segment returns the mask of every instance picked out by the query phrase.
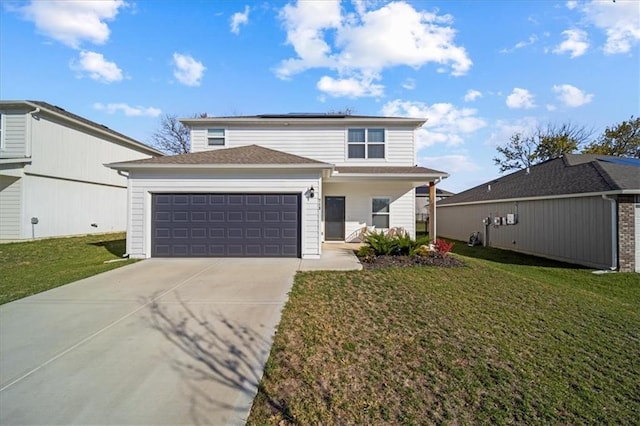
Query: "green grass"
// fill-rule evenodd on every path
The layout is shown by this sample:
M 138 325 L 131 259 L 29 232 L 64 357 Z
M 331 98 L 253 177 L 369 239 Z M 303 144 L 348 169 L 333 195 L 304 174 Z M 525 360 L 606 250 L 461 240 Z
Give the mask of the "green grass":
M 299 272 L 287 303 L 249 420 L 251 424 L 638 424 L 640 409 L 640 282 L 637 274 L 593 275 L 590 270 L 499 250 L 467 247 L 459 242 L 454 249 L 467 266 L 459 268 L 412 267 L 353 272 Z
M 134 262 L 130 260 L 104 264 L 108 260 L 119 259 L 125 252 L 125 233 L 77 237 L 49 239 L 25 242 L 0 244 L 0 304 L 2 304 L 28 296 Z

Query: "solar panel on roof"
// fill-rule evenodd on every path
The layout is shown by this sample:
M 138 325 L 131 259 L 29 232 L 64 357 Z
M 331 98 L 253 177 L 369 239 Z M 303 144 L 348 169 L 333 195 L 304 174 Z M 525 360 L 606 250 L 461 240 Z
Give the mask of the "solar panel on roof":
M 606 158 L 599 159 L 599 161 L 610 162 L 610 163 L 626 165 L 631 166 L 640 167 L 640 159 L 634 158 L 621 157 L 619 158 Z

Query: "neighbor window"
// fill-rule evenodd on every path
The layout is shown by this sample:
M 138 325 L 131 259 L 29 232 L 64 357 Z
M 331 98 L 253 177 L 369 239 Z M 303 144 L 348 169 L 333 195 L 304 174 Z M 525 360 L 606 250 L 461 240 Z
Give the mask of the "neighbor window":
M 0 114 L 0 149 L 3 149 L 4 147 L 3 128 L 3 118 L 4 118 L 2 114 Z
M 385 129 L 372 128 L 368 129 L 362 128 L 353 128 L 348 130 L 348 158 L 375 159 L 385 159 Z
M 207 129 L 207 133 L 208 143 L 209 146 L 225 146 L 225 129 L 215 129 L 209 128 L 211 129 Z
M 372 198 L 372 225 L 377 228 L 389 228 L 390 204 L 390 198 L 384 197 L 377 198 Z

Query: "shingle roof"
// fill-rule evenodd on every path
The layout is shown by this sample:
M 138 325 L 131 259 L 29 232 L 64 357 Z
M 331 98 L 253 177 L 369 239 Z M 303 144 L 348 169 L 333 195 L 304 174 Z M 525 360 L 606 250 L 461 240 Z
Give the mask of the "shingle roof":
M 168 156 L 139 160 L 128 162 L 125 164 L 136 165 L 153 164 L 162 165 L 242 165 L 309 165 L 330 166 L 329 164 L 319 161 L 279 151 L 266 148 L 256 145 L 250 145 L 239 147 L 222 149 Z
M 3 104 L 8 105 L 12 104 L 25 105 L 31 105 L 60 115 L 68 119 L 78 122 L 83 125 L 111 135 L 117 138 L 144 149 L 148 151 L 150 155 L 164 155 L 163 153 L 156 149 L 132 138 L 116 131 L 104 125 L 97 123 L 75 114 L 71 113 L 60 107 L 46 102 L 33 100 L 27 100 L 25 101 L 2 101 L 1 105 Z
M 635 163 L 631 158 L 629 164 L 623 164 L 620 157 L 583 154 L 566 154 L 565 156 L 547 161 L 530 167 L 529 172 L 525 169 L 485 183 L 450 197 L 440 202 L 440 205 L 533 197 L 557 196 L 568 194 L 611 192 L 627 190 L 632 191 L 640 191 L 640 159 Z
M 447 173 L 423 167 L 415 166 L 402 167 L 390 166 L 339 166 L 334 168 L 338 173 L 347 174 L 426 174 L 448 176 Z

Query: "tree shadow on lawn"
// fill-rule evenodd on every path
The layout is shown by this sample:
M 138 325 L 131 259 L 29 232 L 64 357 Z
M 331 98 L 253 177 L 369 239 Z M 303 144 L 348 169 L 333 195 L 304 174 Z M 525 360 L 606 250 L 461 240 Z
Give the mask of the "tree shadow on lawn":
M 270 352 L 271 342 L 249 326 L 231 320 L 219 313 L 196 313 L 181 300 L 178 311 L 174 309 L 177 305 L 173 304 L 172 308 L 161 306 L 154 301 L 149 305 L 151 327 L 158 331 L 173 345 L 186 355 L 188 360 L 176 359 L 171 360 L 172 367 L 177 370 L 190 390 L 190 411 L 191 419 L 194 424 L 212 424 L 209 415 L 211 408 L 231 409 L 240 415 L 247 414 L 247 407 L 234 405 L 218 400 L 215 395 L 206 393 L 199 384 L 205 381 L 213 381 L 231 389 L 239 390 L 247 399 L 249 408 L 259 388 L 265 364 Z M 298 424 L 284 401 L 276 400 L 263 389 L 259 390 L 271 407 L 291 423 Z
M 104 247 L 107 251 L 116 256 L 120 258 L 125 255 L 126 249 L 126 239 L 119 239 L 115 240 L 102 241 L 94 243 L 87 243 L 97 247 Z
M 477 246 L 470 247 L 466 242 L 450 240 L 455 243 L 452 252 L 464 256 L 504 264 L 510 264 L 526 266 L 534 266 L 554 268 L 575 269 L 593 269 L 579 265 L 562 262 L 508 250 L 489 247 Z

